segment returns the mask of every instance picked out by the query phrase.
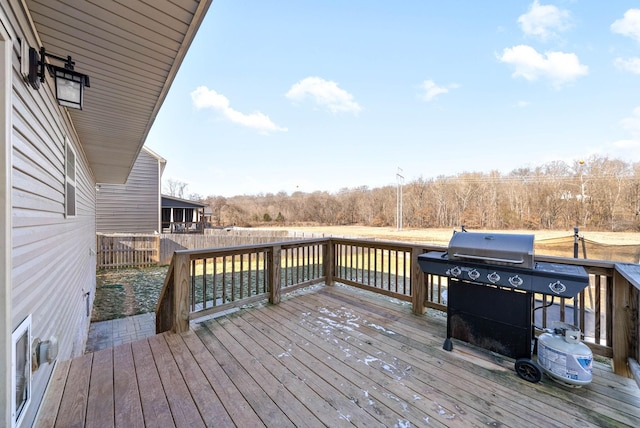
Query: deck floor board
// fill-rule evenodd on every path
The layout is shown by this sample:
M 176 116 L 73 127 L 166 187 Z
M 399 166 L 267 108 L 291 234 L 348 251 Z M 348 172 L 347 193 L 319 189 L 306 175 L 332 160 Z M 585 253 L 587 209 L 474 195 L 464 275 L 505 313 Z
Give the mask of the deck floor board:
M 138 385 L 140 389 L 140 400 L 146 426 L 156 426 L 169 427 L 174 426 L 173 418 L 156 364 L 154 360 L 148 340 L 140 340 L 131 344 L 136 372 L 128 374 L 136 377 Z M 120 345 L 126 347 L 130 345 Z
M 93 363 L 104 368 L 100 370 L 92 370 L 90 379 L 86 418 L 87 422 L 87 426 L 93 426 L 106 428 L 115 426 L 115 407 L 114 400 L 105 400 L 104 397 L 113 397 L 114 392 L 113 371 L 113 349 L 105 349 L 94 354 Z M 90 425 L 98 421 L 99 425 Z
M 89 354 L 72 360 L 60 405 L 60 410 L 56 424 L 68 427 L 78 427 L 85 426 L 85 419 L 87 408 L 90 378 L 92 369 L 93 354 Z
M 353 288 L 319 286 L 285 297 L 279 305 L 258 303 L 230 314 L 192 324 L 192 330 L 179 335 L 166 333 L 57 364 L 36 426 L 261 426 L 277 427 L 296 426 L 423 426 L 460 427 L 479 426 L 640 427 L 640 390 L 632 380 L 616 376 L 606 365 L 596 362 L 593 383 L 578 389 L 564 387 L 545 377 L 536 385 L 520 379 L 513 369 L 513 361 L 455 340 L 452 353 L 442 349 L 446 328 L 446 318 L 433 311 L 421 316 L 413 315 L 408 304 Z
M 179 367 L 166 341 L 166 335 L 156 335 L 148 339 L 158 370 L 171 412 L 176 426 L 180 426 L 197 427 L 205 425 L 191 394 L 189 387 L 186 383 L 182 374 L 181 367 Z
M 139 386 L 135 374 L 135 368 L 132 348 L 129 346 L 121 346 L 113 349 L 113 377 L 114 409 L 123 409 L 115 413 L 115 425 L 119 427 L 128 426 L 141 426 L 144 422 L 142 410 Z M 98 372 L 104 370 L 109 372 L 108 368 L 103 368 L 98 365 L 94 357 L 94 363 L 99 370 L 93 370 L 93 372 Z

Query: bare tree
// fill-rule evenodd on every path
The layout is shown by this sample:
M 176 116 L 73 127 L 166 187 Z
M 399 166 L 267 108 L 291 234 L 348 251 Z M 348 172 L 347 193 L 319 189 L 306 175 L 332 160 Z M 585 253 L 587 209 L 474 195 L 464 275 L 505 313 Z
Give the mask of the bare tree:
M 222 209 L 226 206 L 227 202 L 226 198 L 220 196 L 214 197 L 216 196 L 209 196 L 206 200 L 206 202 L 210 208 L 212 213 L 212 221 L 218 226 L 222 226 L 221 217 Z
M 183 199 L 187 188 L 188 184 L 175 179 L 170 178 L 166 180 L 163 187 L 163 191 L 166 195 Z
M 640 163 L 633 164 L 600 156 L 595 156 L 583 162 L 576 160 L 573 164 L 557 161 L 533 168 L 521 168 L 504 175 L 495 170 L 489 173 L 464 173 L 454 176 L 441 176 L 427 180 L 420 178 L 405 185 L 403 224 L 407 227 L 458 227 L 464 222 L 468 228 L 519 229 L 590 227 L 596 229 L 621 230 L 640 229 Z M 298 192 L 288 195 L 284 192 L 225 198 L 208 197 L 208 202 L 218 224 L 242 224 L 261 223 L 265 217 L 277 218 L 284 223 L 327 224 L 358 224 L 380 226 L 391 226 L 395 220 L 396 192 L 393 186 L 372 189 L 362 186 L 357 188 L 344 188 L 335 194 L 324 192 L 305 193 Z M 172 179 L 173 193 L 177 194 L 183 184 Z

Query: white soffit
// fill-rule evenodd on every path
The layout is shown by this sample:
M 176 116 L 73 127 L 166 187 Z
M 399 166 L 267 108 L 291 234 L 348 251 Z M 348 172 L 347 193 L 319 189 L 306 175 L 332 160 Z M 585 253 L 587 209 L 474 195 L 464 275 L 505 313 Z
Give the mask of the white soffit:
M 68 109 L 97 182 L 112 183 L 124 183 L 144 143 L 149 131 L 190 44 L 212 0 L 26 0 L 30 12 L 40 39 L 47 52 L 61 56 L 70 55 L 75 62 L 75 71 L 89 75 L 91 87 L 85 89 L 83 110 Z

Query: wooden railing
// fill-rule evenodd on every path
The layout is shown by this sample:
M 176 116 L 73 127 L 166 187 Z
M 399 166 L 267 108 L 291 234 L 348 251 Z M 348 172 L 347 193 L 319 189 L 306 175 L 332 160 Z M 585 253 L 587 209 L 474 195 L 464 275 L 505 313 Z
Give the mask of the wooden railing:
M 418 246 L 405 243 L 351 239 L 341 239 L 331 238 L 334 257 L 333 266 L 333 280 L 342 283 L 378 293 L 412 303 L 414 314 L 423 314 L 428 304 L 424 294 L 426 288 L 422 286 L 415 287 L 411 284 L 423 284 L 425 275 L 421 271 L 417 262 L 418 255 L 431 250 L 443 249 L 437 246 Z
M 445 292 L 448 278 L 423 274 L 417 262 L 417 257 L 423 253 L 436 250 L 443 251 L 445 247 L 355 239 L 322 238 L 317 239 L 212 249 L 175 251 L 156 311 L 156 329 L 158 333 L 170 330 L 180 332 L 188 330 L 190 320 L 264 300 L 276 304 L 280 302 L 281 295 L 309 285 L 321 283 L 332 285 L 337 282 L 357 287 L 412 303 L 413 314 L 421 315 L 429 308 L 446 311 Z M 639 369 L 640 349 L 638 344 L 639 324 L 640 266 L 602 261 L 539 256 L 535 260 L 583 265 L 590 276 L 590 285 L 574 299 L 556 299 L 553 304 L 535 311 L 535 325 L 545 328 L 555 321 L 577 324 L 585 333 L 585 341 L 595 354 L 612 359 L 615 372 L 627 376 Z M 536 307 L 551 303 L 540 295 L 536 295 Z
M 162 225 L 163 233 L 187 234 L 192 233 L 197 233 L 201 234 L 204 233 L 204 226 L 205 226 L 203 221 L 196 222 L 190 221 L 177 221 L 173 222 L 163 222 Z
M 156 312 L 156 332 L 171 331 L 180 332 L 188 330 L 190 320 L 264 300 L 274 303 L 279 303 L 283 291 L 287 293 L 306 286 L 325 282 L 327 268 L 325 264 L 329 241 L 325 239 L 311 240 L 199 250 L 188 250 L 176 251 L 169 267 L 169 272 L 160 296 Z

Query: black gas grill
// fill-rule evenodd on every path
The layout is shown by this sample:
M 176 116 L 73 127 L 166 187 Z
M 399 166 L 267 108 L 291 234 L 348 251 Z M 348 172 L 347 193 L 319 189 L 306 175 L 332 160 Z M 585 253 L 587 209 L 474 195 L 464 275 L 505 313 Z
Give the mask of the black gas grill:
M 588 274 L 582 266 L 534 261 L 534 235 L 458 232 L 453 235 L 446 252 L 430 252 L 418 256 L 418 262 L 424 273 L 448 277 L 447 304 L 447 336 L 443 348 L 452 351 L 451 337 L 515 359 L 518 375 L 530 381 L 538 381 L 540 376 L 529 377 L 530 370 L 540 370 L 531 359 L 534 345 L 533 306 L 535 293 L 562 297 L 573 298 L 587 286 L 589 281 Z
M 419 264 L 424 272 L 449 277 L 456 279 L 510 288 L 530 292 L 571 298 L 583 290 L 588 283 L 588 275 L 582 266 L 534 261 L 534 236 L 518 234 L 499 234 L 463 232 L 453 234 L 447 252 L 431 252 L 419 256 Z

